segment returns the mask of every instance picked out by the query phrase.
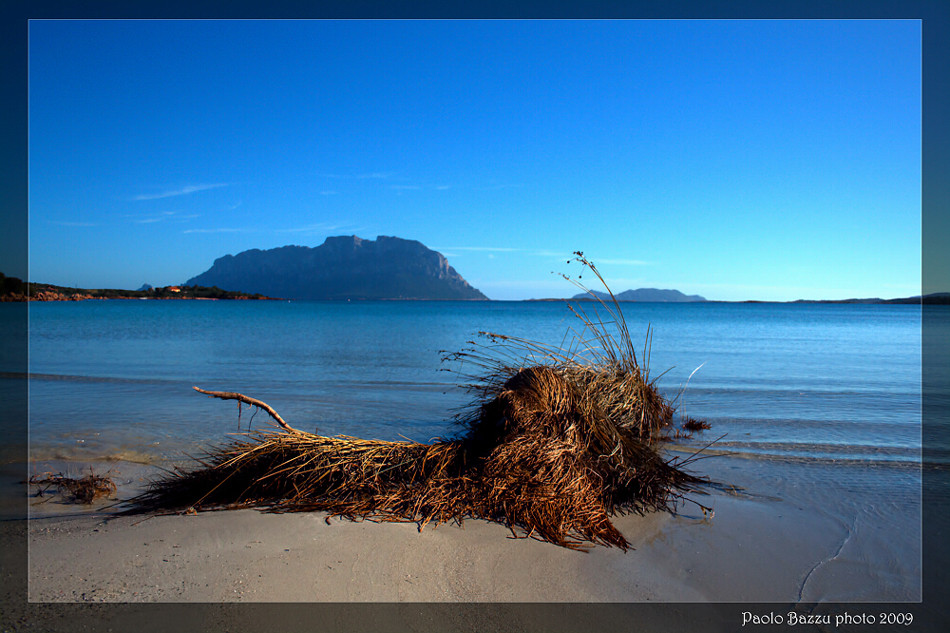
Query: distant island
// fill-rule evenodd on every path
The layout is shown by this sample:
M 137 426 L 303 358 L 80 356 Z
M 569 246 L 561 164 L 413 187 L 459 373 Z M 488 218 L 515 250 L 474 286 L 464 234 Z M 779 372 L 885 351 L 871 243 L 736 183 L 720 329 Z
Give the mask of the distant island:
M 396 237 L 380 236 L 375 240 L 362 239 L 356 236 L 328 237 L 322 245 L 313 247 L 291 245 L 267 250 L 252 249 L 217 259 L 209 270 L 188 280 L 185 285 L 212 285 L 224 288 L 300 300 L 488 300 L 485 295 L 473 287 L 450 266 L 443 255 L 426 247 L 420 242 Z
M 800 299 L 790 303 L 801 303 L 812 304 L 816 303 L 843 304 L 914 304 L 937 305 L 950 305 L 950 293 L 932 293 L 926 295 L 892 299 L 870 298 L 857 299 L 857 298 L 838 300 L 808 300 Z
M 618 302 L 662 302 L 685 303 L 769 303 L 792 304 L 912 304 L 935 305 L 950 305 L 950 293 L 943 292 L 911 297 L 888 299 L 874 298 L 830 300 L 810 300 L 800 299 L 792 301 L 768 301 L 754 300 L 732 301 L 708 300 L 698 295 L 686 295 L 676 290 L 668 290 L 645 288 L 635 290 L 628 290 L 614 295 Z M 595 301 L 599 299 L 605 301 L 611 301 L 607 293 L 596 291 L 592 291 L 588 293 L 581 293 L 569 298 L 556 298 L 532 299 L 528 301 Z
M 192 299 L 215 300 L 267 300 L 272 298 L 264 295 L 222 290 L 216 287 L 188 286 L 169 286 L 136 290 L 110 289 L 89 289 L 65 287 L 42 283 L 27 283 L 15 277 L 8 277 L 0 272 L 0 301 L 70 301 L 120 299 L 160 299 L 175 300 Z
M 627 290 L 614 295 L 617 301 L 624 302 L 675 302 L 679 303 L 692 302 L 707 302 L 704 297 L 697 295 L 686 295 L 678 290 L 647 288 Z M 610 296 L 606 292 L 594 291 L 576 294 L 571 300 L 596 300 L 591 294 L 602 300 L 609 300 Z

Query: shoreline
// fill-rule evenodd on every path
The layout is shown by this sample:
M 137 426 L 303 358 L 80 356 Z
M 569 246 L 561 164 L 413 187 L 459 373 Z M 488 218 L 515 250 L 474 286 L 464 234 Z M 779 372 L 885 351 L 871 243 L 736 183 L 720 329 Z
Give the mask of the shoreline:
M 156 517 L 35 516 L 29 522 L 29 598 L 31 602 L 581 602 L 585 603 L 688 602 L 913 602 L 921 599 L 920 498 L 906 492 L 920 476 L 903 470 L 716 457 L 694 463 L 692 471 L 743 489 L 739 497 L 714 489 L 695 499 L 715 509 L 715 516 L 705 519 L 695 504 L 679 504 L 677 516 L 661 513 L 615 517 L 614 522 L 634 546 L 629 552 L 597 545 L 584 554 L 528 538 L 514 539 L 508 527 L 475 519 L 418 530 L 415 524 L 327 519 L 324 513 L 274 514 L 251 509 Z

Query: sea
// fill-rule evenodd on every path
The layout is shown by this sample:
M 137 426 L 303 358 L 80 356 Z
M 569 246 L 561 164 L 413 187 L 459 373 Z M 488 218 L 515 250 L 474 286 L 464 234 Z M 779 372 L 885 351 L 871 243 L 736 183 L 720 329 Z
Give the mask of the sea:
M 27 380 L 29 391 L 29 452 L 32 462 L 178 464 L 237 433 L 269 427 L 270 418 L 259 410 L 198 394 L 191 387 L 240 393 L 267 402 L 293 427 L 322 434 L 426 442 L 459 434 L 456 416 L 476 405 L 465 387 L 480 368 L 450 358 L 453 352 L 475 347 L 493 354 L 486 331 L 564 348 L 591 338 L 576 310 L 584 310 L 610 330 L 616 326 L 616 315 L 596 311 L 591 302 L 574 306 L 561 301 L 489 302 L 415 301 L 345 302 L 112 300 L 29 303 L 29 372 L 21 366 L 0 367 L 0 384 Z M 640 361 L 665 397 L 675 402 L 679 415 L 707 421 L 711 429 L 675 441 L 672 450 L 750 458 L 862 464 L 901 469 L 918 467 L 921 457 L 922 308 L 916 305 L 709 303 L 623 303 L 621 313 Z

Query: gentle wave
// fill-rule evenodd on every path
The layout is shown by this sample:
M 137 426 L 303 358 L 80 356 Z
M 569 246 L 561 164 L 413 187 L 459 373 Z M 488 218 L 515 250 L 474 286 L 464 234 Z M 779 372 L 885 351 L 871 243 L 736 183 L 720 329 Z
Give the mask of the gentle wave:
M 886 446 L 879 446 L 837 443 L 833 444 L 829 443 L 783 442 L 735 441 L 721 440 L 714 443 L 715 447 L 734 449 L 754 449 L 758 451 L 782 451 L 828 453 L 841 453 L 872 456 L 880 455 L 900 457 L 919 457 L 920 451 L 919 446 L 915 448 Z
M 179 385 L 185 381 L 180 380 L 149 378 L 136 378 L 101 376 L 74 375 L 16 372 L 0 372 L 0 378 L 9 379 L 20 379 L 71 382 L 86 383 L 136 384 L 172 384 Z
M 790 453 L 726 450 L 707 448 L 696 451 L 682 445 L 667 448 L 670 452 L 686 456 L 681 460 L 698 461 L 703 459 L 721 457 L 754 460 L 799 463 L 807 464 L 868 467 L 884 467 L 907 471 L 919 470 L 922 466 L 940 468 L 942 462 L 920 462 L 919 455 L 914 459 L 908 459 L 890 458 L 886 456 L 879 459 L 873 458 L 861 458 L 837 456 L 800 455 Z M 689 460 L 693 456 L 697 456 L 697 460 Z
M 716 397 L 726 395 L 741 397 L 763 397 L 776 396 L 784 398 L 798 396 L 837 397 L 865 397 L 874 396 L 920 398 L 921 393 L 919 383 L 909 381 L 904 388 L 899 388 L 893 383 L 888 383 L 885 391 L 878 384 L 864 388 L 841 389 L 825 386 L 796 384 L 787 386 L 777 385 L 771 381 L 760 386 L 748 385 L 737 386 L 732 384 L 714 385 L 700 385 L 690 384 L 683 392 L 685 396 L 693 398 L 707 396 Z M 660 391 L 676 396 L 681 390 L 670 387 L 661 387 Z

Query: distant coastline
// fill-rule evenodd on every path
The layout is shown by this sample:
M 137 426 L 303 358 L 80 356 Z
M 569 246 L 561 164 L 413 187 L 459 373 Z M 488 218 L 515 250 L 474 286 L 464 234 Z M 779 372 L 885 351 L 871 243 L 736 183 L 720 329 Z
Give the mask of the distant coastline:
M 2 287 L 0 294 L 0 301 L 7 302 L 48 301 L 122 300 L 277 300 L 263 295 L 223 290 L 216 287 L 192 286 L 169 286 L 136 290 L 110 289 L 89 289 L 57 286 L 43 283 L 27 283 L 15 277 L 7 277 L 0 272 L 0 283 Z
M 895 304 L 912 305 L 916 304 L 933 305 L 950 305 L 950 293 L 944 292 L 903 298 L 885 299 L 878 298 L 829 300 L 811 300 L 801 299 L 789 301 L 747 300 L 728 301 L 724 300 L 680 301 L 642 301 L 626 299 L 617 297 L 617 301 L 621 303 L 668 303 L 689 304 L 706 303 L 761 304 L 863 304 L 872 305 Z M 599 301 L 600 299 L 590 296 L 584 297 L 576 296 L 568 298 L 545 298 L 524 300 L 532 302 L 572 302 L 576 301 L 587 302 Z
M 821 300 L 798 300 L 784 303 L 810 303 L 857 304 L 916 304 L 939 305 L 950 305 L 950 293 L 941 292 L 943 293 L 932 293 L 925 295 L 902 298 L 888 299 L 873 298 L 869 299 Z
M 27 283 L 15 277 L 9 277 L 0 272 L 0 302 L 109 300 L 116 299 L 124 300 L 137 299 L 168 300 L 286 300 L 259 294 L 223 290 L 215 286 L 169 286 L 136 290 L 110 289 L 90 289 L 65 287 L 42 283 Z M 811 300 L 801 299 L 790 301 L 741 300 L 737 301 L 711 300 L 705 299 L 685 301 L 648 301 L 624 298 L 622 293 L 616 295 L 619 303 L 739 303 L 754 304 L 857 304 L 880 305 L 885 304 L 922 305 L 950 305 L 950 291 L 918 296 L 888 299 L 876 298 L 855 298 L 836 300 Z M 579 296 L 559 298 L 536 298 L 520 300 L 526 302 L 590 302 L 602 300 L 596 296 Z M 402 299 L 393 298 L 386 301 L 425 301 L 425 299 Z

